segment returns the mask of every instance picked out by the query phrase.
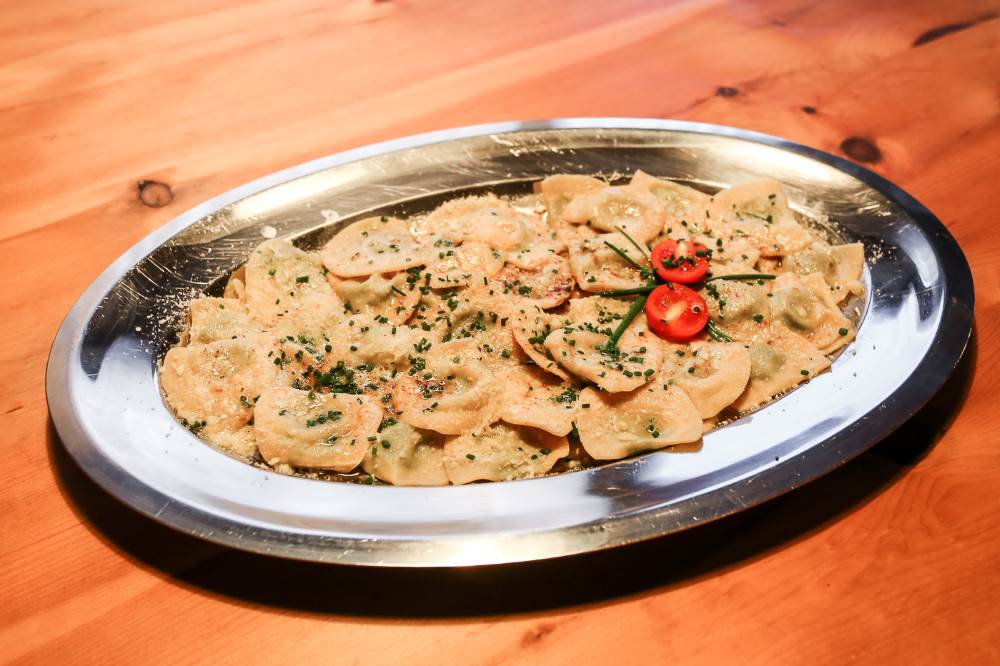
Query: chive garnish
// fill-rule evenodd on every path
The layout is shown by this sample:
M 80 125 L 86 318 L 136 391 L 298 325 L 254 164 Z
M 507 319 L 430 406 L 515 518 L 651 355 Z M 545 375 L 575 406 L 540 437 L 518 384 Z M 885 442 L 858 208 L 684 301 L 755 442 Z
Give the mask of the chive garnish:
M 604 241 L 604 244 L 615 252 L 628 263 L 640 271 L 643 276 L 647 277 L 649 274 L 646 268 L 642 266 L 630 257 L 622 250 L 608 241 Z
M 749 280 L 753 279 L 768 280 L 776 279 L 777 276 L 768 274 L 729 274 L 731 275 L 714 276 L 705 280 L 705 283 L 717 280 Z
M 733 342 L 733 339 L 729 336 L 710 319 L 706 325 L 707 331 L 712 338 L 718 341 L 729 342 Z

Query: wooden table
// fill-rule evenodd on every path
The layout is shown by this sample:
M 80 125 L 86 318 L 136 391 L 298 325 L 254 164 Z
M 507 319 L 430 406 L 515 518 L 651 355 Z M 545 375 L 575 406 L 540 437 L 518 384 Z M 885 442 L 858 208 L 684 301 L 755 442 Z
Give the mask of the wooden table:
M 387 664 L 658 663 L 1000 663 L 1000 438 L 996 402 L 1000 377 L 1000 243 L 995 235 L 1000 187 L 1000 8 L 997 2 L 710 2 L 481 0 L 477 2 L 339 0 L 173 0 L 169 2 L 0 1 L 0 430 L 8 471 L 0 496 L 0 661 L 16 663 L 383 663 Z M 182 537 L 127 510 L 89 481 L 64 452 L 47 418 L 42 375 L 55 330 L 77 295 L 120 253 L 164 222 L 204 199 L 281 168 L 343 149 L 421 131 L 505 119 L 611 115 L 694 119 L 768 132 L 854 159 L 903 186 L 941 217 L 968 254 L 978 290 L 977 333 L 959 370 L 942 393 L 902 430 L 857 460 L 816 483 L 737 517 L 678 536 L 598 555 L 512 567 L 447 571 L 380 571 L 297 564 L 243 554 Z

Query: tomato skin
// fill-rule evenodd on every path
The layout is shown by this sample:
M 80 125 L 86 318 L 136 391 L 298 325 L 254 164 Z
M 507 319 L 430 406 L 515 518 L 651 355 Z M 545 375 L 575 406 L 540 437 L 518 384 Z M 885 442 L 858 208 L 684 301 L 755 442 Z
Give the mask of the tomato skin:
M 684 284 L 690 284 L 698 281 L 705 275 L 708 270 L 711 251 L 703 244 L 693 241 L 680 242 L 668 239 L 657 244 L 651 252 L 651 261 L 657 274 L 663 281 Z
M 690 340 L 706 326 L 708 321 L 708 313 L 706 301 L 696 292 L 689 288 L 679 284 L 668 283 L 657 287 L 648 295 L 645 307 L 648 326 L 658 336 L 674 342 L 685 342 Z

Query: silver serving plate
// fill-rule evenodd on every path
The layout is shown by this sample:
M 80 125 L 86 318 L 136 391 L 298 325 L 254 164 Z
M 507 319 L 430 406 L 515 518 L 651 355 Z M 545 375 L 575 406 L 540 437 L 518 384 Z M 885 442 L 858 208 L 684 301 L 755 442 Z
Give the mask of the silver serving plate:
M 273 174 L 201 204 L 160 228 L 118 259 L 81 296 L 58 331 L 48 363 L 46 386 L 52 419 L 67 450 L 96 482 L 134 509 L 184 532 L 237 548 L 298 559 L 380 566 L 458 566 L 533 560 L 607 548 L 674 532 L 745 509 L 812 480 L 859 454 L 902 424 L 939 389 L 962 355 L 972 330 L 973 286 L 967 262 L 951 235 L 926 208 L 883 178 L 842 159 L 774 137 L 715 125 L 640 119 L 563 119 L 467 127 L 411 137 L 340 153 Z M 421 213 L 448 197 L 485 188 L 513 193 L 530 190 L 530 182 L 552 173 L 627 174 L 636 169 L 716 188 L 763 176 L 784 182 L 798 211 L 830 223 L 842 237 L 866 244 L 866 293 L 857 339 L 826 373 L 762 410 L 707 435 L 698 452 L 658 452 L 594 468 L 525 481 L 430 488 L 367 486 L 284 476 L 237 461 L 210 448 L 178 424 L 165 407 L 158 392 L 157 361 L 173 343 L 188 299 L 194 294 L 213 290 L 267 236 L 289 237 L 307 246 L 322 242 L 347 221 L 367 213 Z

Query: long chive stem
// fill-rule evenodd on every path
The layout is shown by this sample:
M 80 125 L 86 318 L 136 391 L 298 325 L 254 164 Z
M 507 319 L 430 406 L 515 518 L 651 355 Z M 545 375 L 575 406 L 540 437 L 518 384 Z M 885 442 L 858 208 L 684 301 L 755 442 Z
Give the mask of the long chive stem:
M 625 253 L 624 251 L 607 241 L 603 243 L 610 248 L 626 261 L 637 269 L 644 275 L 648 275 L 648 270 L 639 264 Z
M 653 284 L 640 287 L 626 289 L 600 292 L 597 295 L 604 297 L 613 297 L 633 295 L 647 295 L 659 285 Z
M 394 286 L 393 287 L 392 285 L 391 290 L 396 292 L 398 294 L 405 297 L 406 296 L 405 292 L 402 291 Z
M 705 327 L 707 331 L 712 338 L 718 341 L 733 342 L 733 339 L 720 328 L 718 326 L 713 320 L 709 320 Z
M 714 276 L 705 280 L 705 283 L 717 280 L 750 280 L 754 279 L 769 280 L 776 279 L 777 276 L 768 274 L 731 274 L 729 275 Z
M 620 338 L 639 312 L 643 307 L 647 299 L 647 295 L 639 295 L 633 302 L 630 308 L 610 338 L 607 346 L 612 349 L 616 348 Z
M 649 248 L 644 248 L 637 243 L 628 233 L 623 226 L 615 226 L 619 231 L 639 252 L 645 259 L 649 260 Z

